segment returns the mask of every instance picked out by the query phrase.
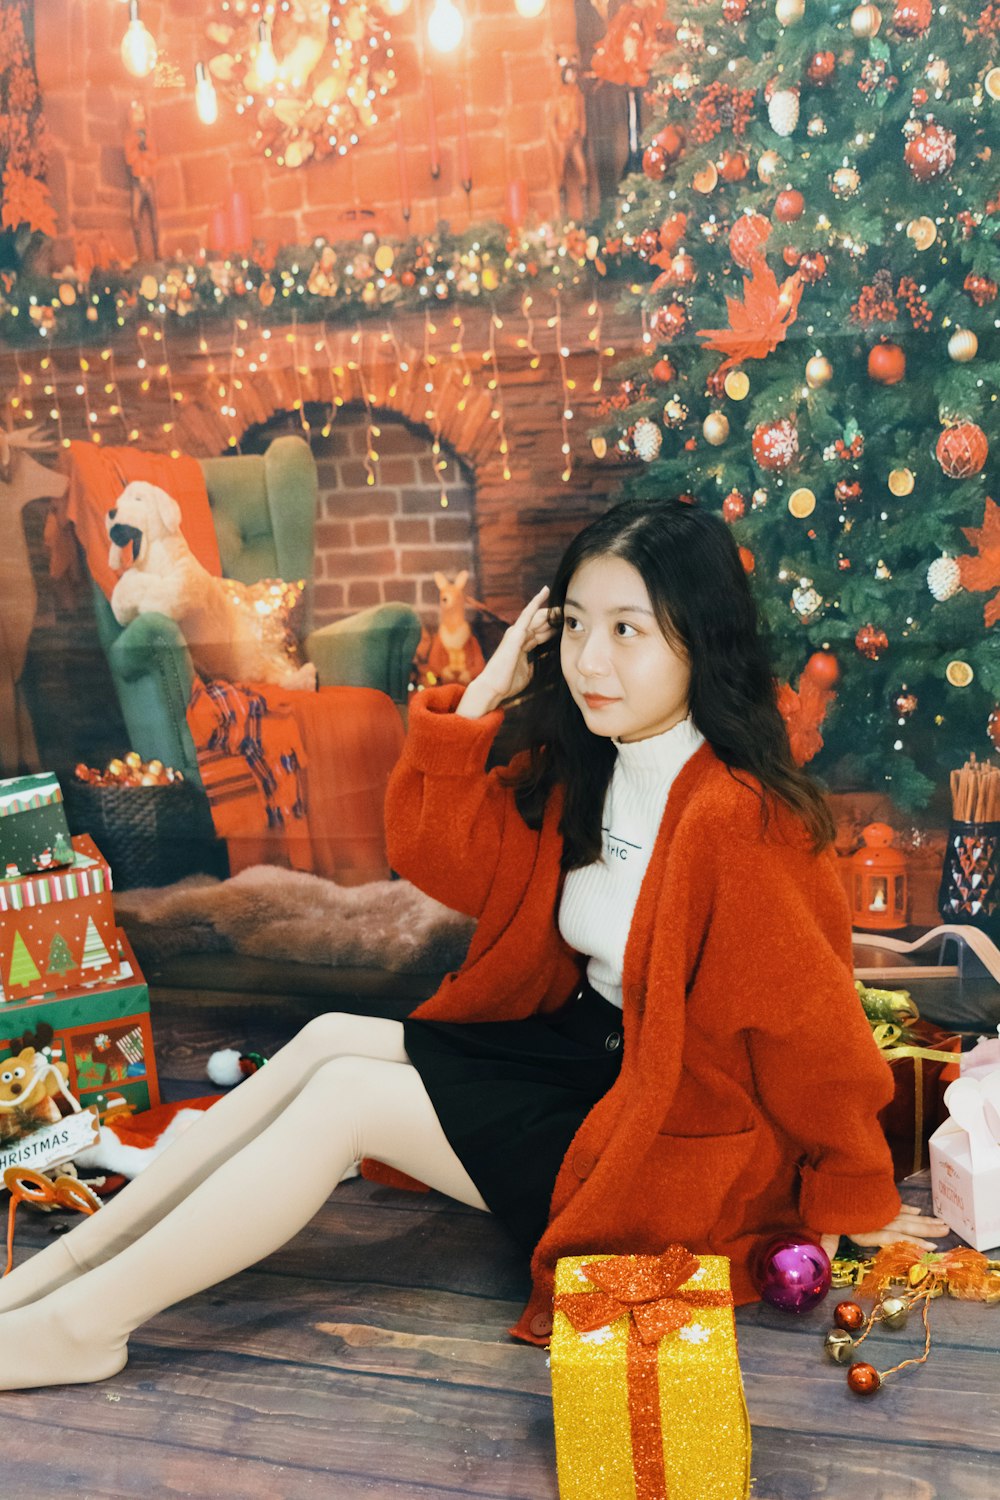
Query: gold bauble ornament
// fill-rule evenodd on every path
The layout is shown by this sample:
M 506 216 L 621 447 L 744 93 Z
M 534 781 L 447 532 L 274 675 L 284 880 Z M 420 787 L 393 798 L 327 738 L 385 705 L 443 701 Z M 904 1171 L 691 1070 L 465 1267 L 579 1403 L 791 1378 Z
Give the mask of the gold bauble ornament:
M 753 491 L 751 498 L 752 508 L 756 510 L 764 508 L 768 500 L 768 493 L 766 489 L 762 488 L 758 488 Z
M 947 87 L 950 81 L 950 67 L 944 59 L 936 58 L 929 63 L 925 70 L 925 75 L 936 89 L 943 90 Z
M 730 431 L 730 424 L 724 413 L 718 412 L 711 412 L 705 417 L 702 428 L 703 434 L 707 442 L 713 446 L 721 446 L 727 441 Z
M 766 184 L 770 183 L 783 166 L 783 159 L 775 150 L 766 150 L 761 155 L 757 164 L 757 173 L 760 180 Z
M 702 170 L 695 174 L 692 180 L 692 186 L 695 191 L 704 194 L 712 193 L 718 182 L 718 172 L 713 162 L 708 164 Z
M 893 495 L 897 497 L 905 497 L 912 493 L 915 485 L 915 476 L 911 470 L 905 467 L 895 469 L 890 472 L 888 479 L 888 487 Z
M 1000 67 L 993 67 L 986 75 L 984 81 L 984 87 L 987 94 L 993 101 L 1000 101 Z
M 881 27 L 882 19 L 881 13 L 875 5 L 867 4 L 856 7 L 850 18 L 851 33 L 858 39 L 871 38 L 876 36 Z
M 384 273 L 392 269 L 395 257 L 394 249 L 390 245 L 382 244 L 377 249 L 374 256 L 374 264 L 379 271 Z
M 58 296 L 61 303 L 65 306 L 73 306 L 77 300 L 77 292 L 75 287 L 71 283 L 63 282 L 58 289 Z
M 856 169 L 849 167 L 841 167 L 832 174 L 831 184 L 835 195 L 841 198 L 849 197 L 856 193 L 860 184 L 860 176 Z
M 960 659 L 950 661 L 945 673 L 948 683 L 957 688 L 964 688 L 969 686 L 974 678 L 974 672 L 970 664 Z
M 805 5 L 804 0 L 776 0 L 775 9 L 775 15 L 781 27 L 788 27 L 797 24 L 803 19 L 805 12 Z
M 816 494 L 806 486 L 793 491 L 788 500 L 788 510 L 795 519 L 804 519 L 812 514 L 816 506 Z
M 925 251 L 933 244 L 937 237 L 937 228 L 933 220 L 926 216 L 921 216 L 909 222 L 906 232 L 919 251 Z
M 147 272 L 141 279 L 139 287 L 139 294 L 145 301 L 154 301 L 159 294 L 159 285 L 157 277 Z
M 727 396 L 736 401 L 742 401 L 748 395 L 750 388 L 750 379 L 743 370 L 731 370 L 725 378 L 724 389 Z
M 833 368 L 829 360 L 824 355 L 816 355 L 809 359 L 805 368 L 805 377 L 808 388 L 816 390 L 829 383 L 833 375 Z
M 974 359 L 978 351 L 978 338 L 972 330 L 964 329 L 957 329 L 949 339 L 947 347 L 948 354 L 951 360 L 958 363 L 967 363 Z
M 606 456 L 608 449 L 607 440 L 602 436 L 596 436 L 591 439 L 591 447 L 595 457 L 600 461 Z

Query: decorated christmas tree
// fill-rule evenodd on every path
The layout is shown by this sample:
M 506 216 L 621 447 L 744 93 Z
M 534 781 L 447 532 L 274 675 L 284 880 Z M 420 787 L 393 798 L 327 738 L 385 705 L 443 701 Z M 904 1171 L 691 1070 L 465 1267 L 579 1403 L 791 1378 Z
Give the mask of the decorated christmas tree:
M 934 5 L 928 0 L 855 6 L 831 0 L 724 0 L 718 4 L 666 4 L 677 40 L 655 63 L 645 100 L 643 169 L 628 177 L 606 237 L 609 260 L 620 259 L 646 332 L 640 355 L 622 367 L 595 444 L 634 462 L 624 482 L 628 493 L 681 495 L 720 512 L 731 523 L 772 635 L 794 750 L 832 786 L 886 790 L 901 809 L 921 808 L 971 751 L 983 757 L 1000 741 L 1000 603 L 1000 509 L 993 503 L 1000 438 L 1000 56 L 1000 0 Z
M 63 974 L 68 972 L 76 966 L 70 949 L 63 935 L 57 932 L 52 939 L 46 969 L 48 973 Z

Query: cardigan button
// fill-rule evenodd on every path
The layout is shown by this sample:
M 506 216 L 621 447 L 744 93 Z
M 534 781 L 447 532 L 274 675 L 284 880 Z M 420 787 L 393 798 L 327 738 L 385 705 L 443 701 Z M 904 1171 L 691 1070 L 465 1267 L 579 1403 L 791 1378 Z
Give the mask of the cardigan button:
M 620 1049 L 622 1042 L 622 1037 L 620 1032 L 612 1032 L 606 1037 L 604 1045 L 606 1051 L 611 1052 L 615 1052 Z
M 573 1168 L 580 1181 L 585 1180 L 590 1174 L 596 1164 L 596 1158 L 590 1153 L 581 1150 L 574 1157 Z
M 629 987 L 628 995 L 628 999 L 636 1008 L 641 1013 L 645 1010 L 646 994 L 645 986 L 639 984 L 635 984 Z
M 531 1318 L 529 1325 L 530 1332 L 539 1337 L 545 1337 L 552 1333 L 553 1326 L 552 1319 L 548 1314 L 542 1313 L 538 1313 Z

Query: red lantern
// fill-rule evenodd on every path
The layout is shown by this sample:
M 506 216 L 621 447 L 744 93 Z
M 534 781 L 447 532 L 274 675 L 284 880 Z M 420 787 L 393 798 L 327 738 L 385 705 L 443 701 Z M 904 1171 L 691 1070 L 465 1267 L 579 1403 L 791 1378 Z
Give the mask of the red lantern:
M 956 139 L 953 132 L 931 121 L 919 134 L 904 147 L 904 158 L 913 176 L 921 183 L 947 174 L 954 164 L 956 155 Z
M 947 428 L 941 433 L 936 446 L 936 456 L 941 467 L 946 476 L 959 479 L 971 477 L 983 470 L 989 450 L 989 444 L 985 433 L 976 423 L 963 422 Z
M 774 209 L 774 216 L 780 223 L 788 223 L 797 220 L 805 210 L 805 200 L 802 193 L 794 189 L 788 189 L 779 193 L 776 199 Z
M 810 82 L 818 86 L 823 86 L 831 81 L 834 75 L 836 63 L 835 54 L 831 51 L 822 51 L 813 55 L 807 68 L 807 76 Z
M 728 524 L 732 524 L 743 517 L 746 511 L 746 501 L 742 494 L 734 488 L 724 499 L 722 509 L 723 518 Z
M 811 679 L 817 686 L 827 689 L 833 689 L 839 678 L 840 672 L 839 665 L 832 653 L 825 651 L 818 651 L 811 655 L 804 666 L 802 675 Z
M 902 36 L 919 36 L 924 34 L 931 24 L 932 14 L 931 0 L 898 0 L 891 23 Z
M 852 925 L 862 930 L 889 930 L 906 926 L 908 912 L 908 879 L 906 861 L 901 852 L 893 847 L 894 832 L 888 824 L 875 822 L 862 829 L 863 847 L 850 857 Z
M 826 274 L 827 264 L 825 256 L 820 251 L 807 251 L 802 254 L 799 263 L 799 269 L 802 280 L 808 283 L 818 282 Z
M 904 351 L 897 344 L 886 341 L 875 345 L 869 353 L 867 365 L 869 377 L 875 382 L 885 385 L 894 385 L 902 381 L 905 375 L 906 363 Z
M 752 451 L 755 462 L 763 469 L 777 471 L 787 469 L 796 461 L 799 455 L 798 431 L 795 422 L 787 417 L 770 422 L 760 424 L 755 428 L 752 438 Z
M 756 256 L 761 253 L 771 232 L 771 225 L 762 215 L 756 214 L 740 215 L 734 223 L 729 236 L 729 247 L 733 258 L 739 266 L 747 270 Z
M 867 624 L 859 629 L 855 638 L 855 645 L 860 654 L 871 660 L 877 660 L 882 652 L 888 649 L 889 641 L 885 632 L 871 624 Z

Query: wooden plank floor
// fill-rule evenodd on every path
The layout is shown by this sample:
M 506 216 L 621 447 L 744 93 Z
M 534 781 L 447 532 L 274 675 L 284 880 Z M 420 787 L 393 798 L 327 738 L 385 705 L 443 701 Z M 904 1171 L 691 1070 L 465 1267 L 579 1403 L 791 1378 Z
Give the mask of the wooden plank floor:
M 0 1395 L 4 1449 L 2 1494 L 21 1500 L 135 1500 L 136 1496 L 231 1500 L 439 1500 L 459 1496 L 557 1500 L 549 1380 L 545 1352 L 512 1343 L 504 1332 L 522 1307 L 528 1283 L 519 1255 L 490 1218 L 433 1195 L 403 1194 L 354 1180 L 342 1185 L 307 1230 L 266 1262 L 154 1319 L 133 1337 L 127 1371 L 103 1385 Z M 797 1321 L 761 1304 L 738 1312 L 741 1357 L 754 1432 L 754 1497 L 763 1500 L 993 1500 L 1000 1494 L 1000 1311 L 943 1299 L 933 1305 L 934 1349 L 927 1367 L 905 1373 L 867 1404 L 849 1394 L 842 1373 L 821 1355 L 830 1313 L 821 1309 Z M 225 985 L 208 991 L 153 982 L 154 1028 L 165 1096 L 179 1099 L 208 1091 L 203 1070 L 211 1050 L 229 1045 L 269 1052 L 316 1010 L 339 1007 L 402 1015 L 417 998 L 413 982 L 378 1001 L 370 977 L 315 978 L 294 1001 L 247 997 L 240 969 L 229 965 Z M 918 1349 L 922 1336 L 917 1327 L 870 1341 L 881 1368 Z M 18 1255 L 47 1241 L 50 1223 L 23 1210 Z

